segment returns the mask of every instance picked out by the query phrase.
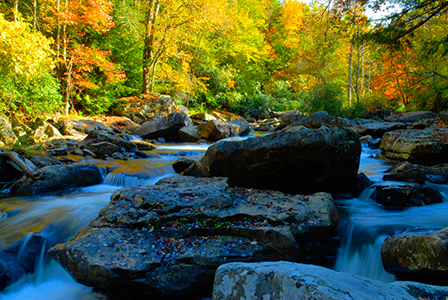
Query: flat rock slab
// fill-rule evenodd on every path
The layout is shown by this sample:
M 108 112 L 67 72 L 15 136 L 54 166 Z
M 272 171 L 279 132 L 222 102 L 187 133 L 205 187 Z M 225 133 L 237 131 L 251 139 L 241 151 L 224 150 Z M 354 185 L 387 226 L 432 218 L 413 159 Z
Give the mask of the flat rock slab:
M 292 300 L 309 300 L 313 299 L 326 300 L 370 300 L 374 299 L 393 300 L 438 299 L 444 299 L 448 294 L 448 288 L 431 286 L 411 282 L 391 283 L 386 283 L 324 268 L 323 267 L 286 262 L 265 262 L 261 263 L 230 263 L 219 267 L 216 273 L 212 300 L 259 299 Z
M 412 163 L 417 163 L 427 165 L 431 165 L 445 163 L 448 152 L 448 129 L 428 129 L 420 130 L 412 129 L 410 130 L 401 130 L 385 133 L 379 148 L 383 150 L 387 158 L 397 160 L 406 160 Z
M 403 123 L 393 122 L 389 122 L 377 121 L 369 120 L 369 122 L 364 123 L 354 126 L 353 128 L 358 134 L 363 135 L 369 135 L 373 137 L 374 138 L 381 138 L 386 132 L 396 130 L 402 130 L 407 128 L 407 125 Z
M 183 176 L 163 179 L 153 186 L 142 188 L 127 188 L 114 193 L 109 204 L 100 213 L 99 217 L 67 244 L 58 245 L 48 252 L 81 283 L 103 289 L 114 298 L 150 295 L 159 297 L 180 295 L 188 296 L 211 291 L 214 273 L 217 267 L 227 262 L 244 261 L 288 260 L 325 265 L 331 265 L 334 259 L 337 242 L 339 216 L 330 194 L 322 193 L 311 195 L 288 195 L 280 192 L 228 187 L 225 178 L 199 178 Z

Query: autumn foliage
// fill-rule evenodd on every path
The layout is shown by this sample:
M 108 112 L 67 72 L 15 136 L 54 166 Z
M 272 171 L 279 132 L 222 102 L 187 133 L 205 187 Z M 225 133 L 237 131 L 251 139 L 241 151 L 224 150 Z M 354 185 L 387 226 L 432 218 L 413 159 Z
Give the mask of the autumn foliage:
M 0 3 L 4 15 L 0 13 L 0 85 L 1 111 L 6 114 L 19 113 L 30 118 L 44 112 L 79 112 L 93 114 L 106 113 L 121 103 L 120 98 L 137 99 L 142 92 L 171 94 L 177 103 L 196 109 L 223 109 L 258 118 L 269 116 L 269 110 L 300 109 L 304 114 L 323 108 L 333 114 L 361 116 L 363 109 L 376 105 L 402 111 L 419 109 L 440 110 L 448 108 L 447 46 L 440 38 L 448 35 L 446 10 L 443 1 L 431 1 L 425 6 L 414 6 L 412 1 L 396 1 L 405 8 L 401 15 L 391 15 L 384 23 L 372 21 L 372 11 L 382 8 L 382 1 L 316 1 L 312 4 L 291 0 L 215 0 L 153 0 L 147 1 L 123 0 L 43 0 L 31 3 L 18 1 Z

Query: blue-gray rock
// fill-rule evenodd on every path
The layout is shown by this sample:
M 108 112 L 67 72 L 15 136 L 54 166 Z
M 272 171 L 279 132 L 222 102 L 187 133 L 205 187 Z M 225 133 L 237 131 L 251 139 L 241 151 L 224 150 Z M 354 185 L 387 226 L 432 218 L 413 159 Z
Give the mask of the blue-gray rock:
M 439 299 L 444 299 L 448 294 L 448 287 L 439 287 L 410 282 L 386 283 L 324 268 L 317 266 L 286 262 L 265 262 L 261 263 L 231 263 L 220 266 L 216 273 L 212 300 L 258 299 L 293 300 L 370 300 L 374 299 L 393 300 Z

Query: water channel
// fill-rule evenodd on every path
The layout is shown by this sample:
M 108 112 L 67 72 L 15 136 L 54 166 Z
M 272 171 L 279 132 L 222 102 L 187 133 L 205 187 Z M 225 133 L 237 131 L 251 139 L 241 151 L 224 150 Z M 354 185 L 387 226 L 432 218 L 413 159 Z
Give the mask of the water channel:
M 24 299 L 35 300 L 85 300 L 106 299 L 103 295 L 93 292 L 91 288 L 78 284 L 56 263 L 45 254 L 46 249 L 58 243 L 66 242 L 91 221 L 108 202 L 112 192 L 122 187 L 151 185 L 164 177 L 176 175 L 170 165 L 180 157 L 199 156 L 206 152 L 207 145 L 178 145 L 159 145 L 157 149 L 147 153 L 153 158 L 123 161 L 80 160 L 79 163 L 94 163 L 109 171 L 101 185 L 79 189 L 62 195 L 9 198 L 0 200 L 0 212 L 6 213 L 0 221 L 0 246 L 3 247 L 21 239 L 25 239 L 37 233 L 45 238 L 45 244 L 35 273 L 24 277 L 0 293 L 0 300 Z M 389 210 L 385 209 L 369 198 L 374 188 L 368 188 L 357 198 L 335 200 L 342 214 L 348 216 L 341 224 L 341 233 L 342 241 L 334 269 L 388 282 L 395 280 L 394 276 L 385 272 L 381 262 L 380 247 L 386 237 L 396 233 L 415 230 L 435 230 L 448 226 L 448 201 L 438 204 L 401 210 Z M 380 183 L 384 171 L 389 167 L 387 163 L 373 158 L 379 150 L 372 150 L 363 145 L 360 170 L 376 183 Z M 433 185 L 447 197 L 448 185 Z

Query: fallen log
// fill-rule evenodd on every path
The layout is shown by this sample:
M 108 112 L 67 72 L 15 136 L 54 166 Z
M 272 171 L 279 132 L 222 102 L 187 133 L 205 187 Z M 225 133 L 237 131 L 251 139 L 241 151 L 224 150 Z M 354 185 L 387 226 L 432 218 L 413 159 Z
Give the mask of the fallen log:
M 18 166 L 23 172 L 25 174 L 29 177 L 35 180 L 36 180 L 42 177 L 42 173 L 36 171 L 31 167 L 22 159 L 19 156 L 16 152 L 12 151 L 10 151 L 0 148 L 0 156 L 3 156 L 8 158 Z

